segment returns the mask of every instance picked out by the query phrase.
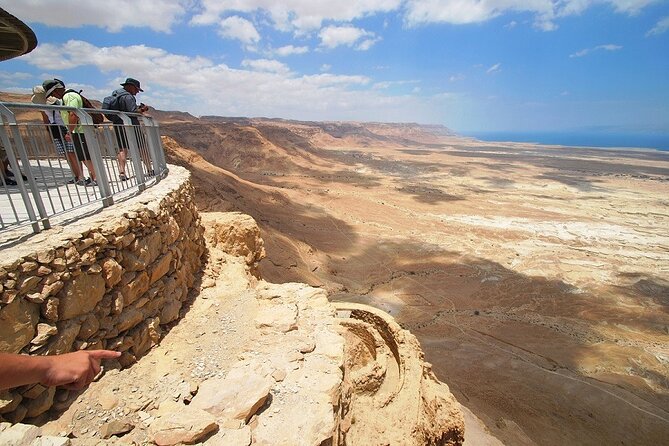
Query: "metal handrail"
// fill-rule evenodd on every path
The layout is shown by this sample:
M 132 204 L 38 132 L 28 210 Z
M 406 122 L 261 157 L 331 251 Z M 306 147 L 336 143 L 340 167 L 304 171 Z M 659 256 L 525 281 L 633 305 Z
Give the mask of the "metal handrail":
M 83 207 L 110 207 L 114 202 L 137 194 L 159 182 L 168 172 L 165 156 L 160 137 L 159 125 L 153 118 L 139 114 L 104 110 L 104 115 L 117 115 L 123 124 L 116 124 L 106 120 L 101 124 L 94 125 L 91 113 L 103 113 L 98 109 L 88 109 L 51 105 L 0 102 L 0 143 L 4 148 L 9 170 L 0 165 L 0 233 L 13 228 L 30 225 L 35 233 L 51 228 L 51 220 Z M 73 162 L 81 164 L 80 156 L 67 155 L 72 146 L 65 142 L 63 129 L 51 130 L 54 126 L 30 116 L 30 112 L 59 113 L 63 111 L 73 111 L 78 116 L 90 157 L 90 164 L 84 163 L 90 178 L 95 173 L 96 185 L 90 186 L 82 179 L 77 183 L 67 177 Z M 129 154 L 125 168 L 126 179 L 120 176 L 121 169 L 117 156 L 121 150 L 127 150 Z M 60 146 L 66 149 L 64 154 Z

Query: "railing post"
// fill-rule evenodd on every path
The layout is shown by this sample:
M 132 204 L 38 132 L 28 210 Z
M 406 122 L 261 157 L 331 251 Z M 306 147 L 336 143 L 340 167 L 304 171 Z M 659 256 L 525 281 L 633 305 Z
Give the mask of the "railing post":
M 158 123 L 152 118 L 147 116 L 143 116 L 142 119 L 144 122 L 148 137 L 151 157 L 155 166 L 155 172 L 159 181 L 160 175 L 166 168 L 166 162 L 158 130 Z
M 106 207 L 113 205 L 113 197 L 109 182 L 109 180 L 102 157 L 102 155 L 93 123 L 92 119 L 88 113 L 81 109 L 76 109 L 75 112 L 83 129 L 86 142 L 96 174 L 96 181 L 102 197 L 103 206 Z
M 129 147 L 127 148 L 130 152 L 131 157 L 138 183 L 139 190 L 142 191 L 146 189 L 144 173 L 142 167 L 142 162 L 139 149 L 139 145 L 136 132 L 131 120 L 125 113 L 119 111 L 118 115 L 123 122 L 123 128 Z
M 3 126 L 0 136 L 6 151 L 9 163 L 15 175 L 15 179 L 30 219 L 35 233 L 40 232 L 39 221 L 41 221 L 44 229 L 50 229 L 50 222 L 40 194 L 39 189 L 30 168 L 30 162 L 14 114 L 4 105 L 0 103 L 0 113 L 6 120 L 13 135 L 17 150 L 23 165 L 25 174 L 33 196 L 34 201 L 40 217 L 38 220 L 29 197 L 11 142 Z

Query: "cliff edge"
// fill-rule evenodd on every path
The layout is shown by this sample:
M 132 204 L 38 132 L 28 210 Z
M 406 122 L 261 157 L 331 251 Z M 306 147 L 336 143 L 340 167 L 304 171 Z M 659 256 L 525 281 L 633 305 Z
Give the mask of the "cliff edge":
M 128 369 L 114 363 L 107 364 L 104 375 L 83 392 L 55 402 L 51 411 L 24 424 L 0 423 L 0 441 L 19 444 L 148 444 L 169 445 L 202 443 L 212 445 L 346 445 L 375 444 L 458 445 L 463 443 L 464 423 L 460 408 L 446 385 L 434 378 L 415 338 L 396 324 L 390 316 L 365 305 L 330 304 L 325 291 L 300 283 L 271 284 L 258 277 L 257 264 L 264 255 L 264 245 L 254 219 L 241 213 L 204 213 L 200 215 L 207 247 L 206 264 L 179 316 L 160 343 Z

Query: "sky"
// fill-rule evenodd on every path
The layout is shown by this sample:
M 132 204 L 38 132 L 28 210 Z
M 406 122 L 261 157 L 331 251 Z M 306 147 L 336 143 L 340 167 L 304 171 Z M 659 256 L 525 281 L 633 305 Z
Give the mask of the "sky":
M 0 6 L 26 23 L 35 31 L 39 46 L 31 53 L 0 64 L 0 91 L 27 92 L 47 78 L 62 78 L 69 88 L 81 89 L 88 98 L 102 100 L 128 76 L 140 80 L 144 91 L 137 100 L 160 109 L 187 111 L 197 116 L 208 115 L 281 118 L 304 120 L 407 122 L 441 124 L 459 132 L 488 131 L 565 131 L 595 129 L 622 132 L 669 132 L 669 0 L 150 0 L 0 0 Z

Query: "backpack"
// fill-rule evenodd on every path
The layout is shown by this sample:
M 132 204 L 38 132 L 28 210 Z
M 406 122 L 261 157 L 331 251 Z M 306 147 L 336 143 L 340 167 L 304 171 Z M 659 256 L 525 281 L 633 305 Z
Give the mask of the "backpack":
M 74 92 L 80 96 L 82 100 L 83 108 L 91 109 L 95 109 L 95 108 L 89 99 L 88 99 L 80 93 L 82 90 L 77 91 L 72 89 L 68 89 L 65 93 Z M 94 125 L 100 125 L 104 120 L 104 116 L 100 113 L 89 113 L 93 121 Z
M 112 110 L 121 111 L 118 107 L 118 99 L 126 94 L 131 94 L 126 92 L 125 94 L 115 95 L 113 94 L 104 98 L 102 104 L 102 110 Z M 109 113 L 106 113 L 105 116 L 108 120 L 117 123 L 121 123 L 122 121 L 118 115 Z

